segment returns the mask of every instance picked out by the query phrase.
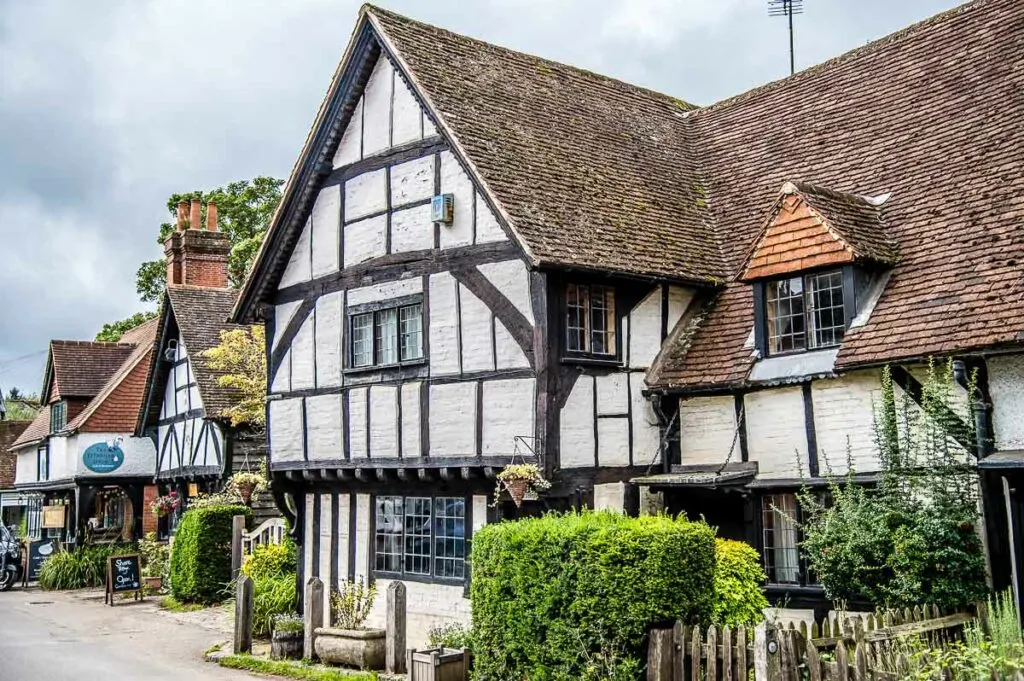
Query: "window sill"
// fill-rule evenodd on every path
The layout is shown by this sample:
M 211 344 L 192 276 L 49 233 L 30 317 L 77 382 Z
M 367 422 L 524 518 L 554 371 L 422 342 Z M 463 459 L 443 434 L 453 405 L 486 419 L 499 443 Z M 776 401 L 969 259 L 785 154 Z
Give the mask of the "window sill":
M 622 361 L 617 357 L 583 356 L 563 355 L 561 359 L 561 364 L 588 366 L 613 367 L 618 367 L 622 366 Z
M 426 357 L 420 359 L 397 363 L 364 366 L 358 367 L 350 367 L 343 370 L 343 374 L 347 375 L 364 374 L 379 371 L 383 371 L 422 366 L 427 363 Z
M 468 582 L 468 577 L 460 578 L 453 578 L 437 577 L 429 575 L 422 575 L 399 573 L 375 570 L 371 573 L 374 579 L 405 581 L 442 585 L 456 587 L 464 587 Z

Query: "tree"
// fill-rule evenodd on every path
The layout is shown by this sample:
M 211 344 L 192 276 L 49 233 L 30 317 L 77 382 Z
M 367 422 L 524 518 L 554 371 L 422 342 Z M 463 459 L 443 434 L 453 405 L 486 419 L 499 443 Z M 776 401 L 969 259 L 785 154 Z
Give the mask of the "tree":
M 987 593 L 983 549 L 978 530 L 978 478 L 972 455 L 957 444 L 951 433 L 962 430 L 971 417 L 956 396 L 951 363 L 943 370 L 931 365 L 922 387 L 921 406 L 917 406 L 905 393 L 897 400 L 889 370 L 883 371 L 881 403 L 876 405 L 875 438 L 882 474 L 876 487 L 854 484 L 852 462 L 845 480 L 830 479 L 828 504 L 814 490 L 804 487 L 799 496 L 805 515 L 803 548 L 829 599 L 840 601 L 867 599 L 875 606 L 904 607 L 930 603 L 945 607 L 964 606 L 983 599 Z M 968 404 L 974 396 L 973 384 L 968 391 Z
M 122 320 L 105 324 L 95 337 L 95 341 L 112 342 L 118 342 L 123 334 L 130 330 L 135 328 L 148 321 L 156 316 L 156 312 L 150 311 L 136 313 Z
M 168 211 L 172 217 L 176 216 L 177 206 L 180 201 L 200 200 L 203 204 L 203 219 L 205 222 L 205 206 L 210 200 L 217 204 L 219 229 L 229 236 L 231 245 L 228 267 L 230 285 L 236 288 L 241 286 L 250 268 L 275 211 L 281 199 L 283 180 L 261 176 L 253 179 L 234 182 L 207 192 L 199 190 L 170 196 L 167 203 Z M 137 291 L 143 302 L 156 301 L 162 294 L 166 284 L 166 262 L 162 259 L 142 263 L 136 273 Z M 158 240 L 161 246 L 177 226 L 174 221 L 161 223 Z
M 6 419 L 13 421 L 30 421 L 34 419 L 40 410 L 39 397 L 37 394 L 26 394 L 22 392 L 16 387 L 11 387 L 6 396 L 0 395 L 0 401 L 5 405 L 6 411 Z
M 220 332 L 220 344 L 201 353 L 213 370 L 225 373 L 217 378 L 219 386 L 235 389 L 239 394 L 239 401 L 220 414 L 231 420 L 232 425 L 247 424 L 260 427 L 265 426 L 266 360 L 264 327 L 253 326 L 244 328 Z

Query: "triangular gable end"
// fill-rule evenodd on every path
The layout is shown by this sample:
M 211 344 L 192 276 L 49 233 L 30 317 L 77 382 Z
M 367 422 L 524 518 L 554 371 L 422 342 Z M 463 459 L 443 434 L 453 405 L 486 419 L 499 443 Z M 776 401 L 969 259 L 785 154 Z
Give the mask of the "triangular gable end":
M 854 250 L 800 194 L 794 185 L 787 182 L 769 217 L 766 225 L 746 261 L 739 281 L 751 281 L 807 271 L 817 268 L 842 265 L 854 262 L 857 258 Z

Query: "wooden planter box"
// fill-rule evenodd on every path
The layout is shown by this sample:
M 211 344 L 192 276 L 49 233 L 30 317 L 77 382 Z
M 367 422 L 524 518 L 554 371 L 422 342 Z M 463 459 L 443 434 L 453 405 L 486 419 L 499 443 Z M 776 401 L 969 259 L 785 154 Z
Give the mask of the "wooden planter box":
M 144 577 L 143 582 L 145 586 L 150 592 L 154 593 L 158 593 L 162 587 L 162 577 Z
M 407 656 L 408 681 L 465 681 L 468 677 L 470 654 L 466 649 L 439 648 L 418 650 L 409 650 Z
M 302 631 L 290 631 L 282 632 L 274 631 L 272 635 L 270 655 L 272 659 L 302 659 L 303 655 L 304 635 Z

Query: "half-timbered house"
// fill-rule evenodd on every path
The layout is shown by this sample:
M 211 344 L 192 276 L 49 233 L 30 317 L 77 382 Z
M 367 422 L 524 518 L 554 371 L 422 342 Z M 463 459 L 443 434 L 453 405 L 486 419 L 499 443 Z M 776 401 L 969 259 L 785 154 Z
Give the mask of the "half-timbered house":
M 266 463 L 266 440 L 262 431 L 245 425 L 233 426 L 223 412 L 241 399 L 238 391 L 219 384 L 221 373 L 213 369 L 202 353 L 220 344 L 220 332 L 243 328 L 227 321 L 239 292 L 229 287 L 227 266 L 230 247 L 229 237 L 218 230 L 216 204 L 207 204 L 205 225 L 200 201 L 178 205 L 176 230 L 166 240 L 167 284 L 158 315 L 157 327 L 150 361 L 145 404 L 139 415 L 137 434 L 151 436 L 157 451 L 154 473 L 162 494 L 175 490 L 184 503 L 161 524 L 161 533 L 172 533 L 191 495 L 220 491 L 232 473 L 241 471 L 260 472 Z M 271 498 L 257 496 L 253 504 L 257 519 L 278 515 Z
M 512 509 L 492 508 L 494 472 L 514 460 L 537 461 L 554 484 L 535 508 L 578 505 L 636 511 L 646 493 L 672 510 L 704 515 L 726 534 L 748 539 L 763 549 L 775 599 L 824 603 L 798 557 L 793 489 L 846 466 L 847 447 L 862 478 L 876 470 L 870 435 L 880 366 L 894 363 L 898 385 L 913 397 L 925 358 L 954 355 L 967 369 L 988 368 L 989 391 L 1010 384 L 1016 360 L 996 353 L 1020 351 L 1020 164 L 1021 112 L 1007 68 L 1021 57 L 1012 29 L 1024 10 L 1009 0 L 980 0 L 779 82 L 704 108 L 582 70 L 494 46 L 365 5 L 234 313 L 238 323 L 265 322 L 269 357 L 268 417 L 271 467 L 276 485 L 290 498 L 302 547 L 301 577 L 408 581 L 410 636 L 415 643 L 434 620 L 468 615 L 466 551 L 474 530 Z M 974 59 L 949 59 L 969 35 Z M 963 448 L 976 450 L 986 418 Z

